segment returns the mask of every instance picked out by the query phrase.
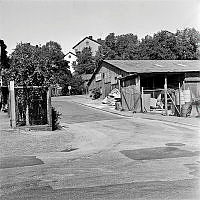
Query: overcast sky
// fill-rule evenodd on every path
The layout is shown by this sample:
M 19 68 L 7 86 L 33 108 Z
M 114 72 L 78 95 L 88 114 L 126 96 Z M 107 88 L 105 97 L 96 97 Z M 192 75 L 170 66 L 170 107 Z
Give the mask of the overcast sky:
M 166 30 L 174 32 L 178 29 L 183 29 L 186 27 L 193 27 L 199 31 L 200 29 L 200 0 L 92 0 L 10 0 L 0 0 L 0 38 L 4 40 L 8 48 L 9 53 L 13 50 L 18 42 L 29 42 L 33 44 L 44 44 L 51 40 L 58 42 L 61 46 L 64 53 L 70 51 L 73 46 L 86 36 L 92 35 L 94 39 L 100 38 L 104 39 L 109 33 L 114 32 L 116 35 L 121 34 L 130 33 L 137 34 L 141 38 L 148 34 L 151 35 L 161 30 Z

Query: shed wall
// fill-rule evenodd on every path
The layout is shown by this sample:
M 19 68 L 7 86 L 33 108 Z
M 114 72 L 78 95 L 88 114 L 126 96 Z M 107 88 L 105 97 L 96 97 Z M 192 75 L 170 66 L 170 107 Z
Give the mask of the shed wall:
M 101 67 L 97 74 L 101 76 L 101 80 L 96 81 L 95 77 L 94 77 L 89 86 L 89 90 L 91 90 L 95 88 L 101 88 L 102 92 L 102 98 L 104 98 L 110 93 L 112 89 L 117 88 L 118 88 L 118 83 L 117 78 L 119 75 L 124 76 L 128 75 L 128 73 L 121 70 L 107 63 L 103 62 Z

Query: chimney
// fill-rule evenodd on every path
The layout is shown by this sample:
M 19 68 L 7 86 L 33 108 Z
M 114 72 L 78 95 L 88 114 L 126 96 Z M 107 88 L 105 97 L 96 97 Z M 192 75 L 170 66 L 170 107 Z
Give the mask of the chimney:
M 92 36 L 88 36 L 89 39 L 93 39 L 93 37 Z

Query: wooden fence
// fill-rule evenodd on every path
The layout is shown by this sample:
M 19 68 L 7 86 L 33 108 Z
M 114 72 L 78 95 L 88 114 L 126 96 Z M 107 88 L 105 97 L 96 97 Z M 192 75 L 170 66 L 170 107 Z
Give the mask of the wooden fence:
M 36 128 L 48 130 L 52 130 L 51 101 L 51 92 L 50 88 L 45 87 L 41 86 L 21 86 L 15 87 L 14 85 L 14 81 L 10 82 L 9 106 L 11 122 L 11 127 L 28 126 L 32 128 Z
M 133 85 L 132 86 L 128 86 L 128 87 L 121 88 L 122 103 L 122 107 L 125 111 L 126 110 L 137 112 L 141 112 L 141 95 L 139 90 L 137 86 Z

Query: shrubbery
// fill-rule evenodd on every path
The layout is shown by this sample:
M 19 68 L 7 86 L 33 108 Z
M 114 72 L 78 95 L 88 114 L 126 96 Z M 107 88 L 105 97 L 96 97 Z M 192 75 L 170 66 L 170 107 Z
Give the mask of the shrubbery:
M 55 130 L 60 129 L 60 125 L 59 122 L 60 117 L 62 114 L 57 111 L 53 106 L 52 108 L 52 130 Z
M 100 98 L 101 94 L 101 92 L 100 88 L 96 88 L 92 90 L 91 93 L 90 97 L 92 97 L 92 99 L 96 99 Z

